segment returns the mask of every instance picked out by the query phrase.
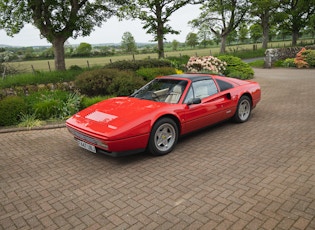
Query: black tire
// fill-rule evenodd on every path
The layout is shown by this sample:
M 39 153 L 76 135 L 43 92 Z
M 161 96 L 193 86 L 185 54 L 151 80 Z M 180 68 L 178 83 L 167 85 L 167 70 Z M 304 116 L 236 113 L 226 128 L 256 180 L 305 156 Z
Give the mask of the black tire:
M 178 127 L 174 120 L 170 118 L 162 118 L 155 123 L 151 131 L 150 137 L 148 145 L 148 150 L 152 155 L 159 156 L 165 155 L 171 152 L 174 148 L 178 140 Z
M 233 116 L 235 122 L 240 123 L 246 122 L 250 117 L 252 108 L 252 103 L 251 99 L 247 96 L 246 95 L 241 97 L 238 103 L 237 109 L 235 113 L 234 118 Z

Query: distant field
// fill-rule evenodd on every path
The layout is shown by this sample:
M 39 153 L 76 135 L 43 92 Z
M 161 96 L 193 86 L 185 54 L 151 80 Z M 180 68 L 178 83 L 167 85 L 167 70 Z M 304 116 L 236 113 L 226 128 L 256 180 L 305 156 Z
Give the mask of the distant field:
M 114 62 L 120 60 L 132 60 L 133 56 L 131 55 L 120 55 L 122 56 L 102 57 L 96 57 L 74 58 L 70 58 L 66 59 L 66 66 L 67 68 L 73 65 L 76 65 L 82 67 L 87 67 L 89 62 L 89 67 L 98 66 L 103 66 L 106 64 L 110 63 L 110 61 Z M 37 71 L 49 71 L 49 64 L 52 70 L 54 70 L 54 60 L 52 59 L 50 60 L 41 60 L 29 61 L 15 62 L 9 63 L 12 65 L 26 72 L 31 72 L 33 67 Z M 219 48 L 214 48 L 212 49 L 208 48 L 206 49 L 201 49 L 191 50 L 179 51 L 165 52 L 165 56 L 175 56 L 186 55 L 190 56 L 197 55 L 201 56 L 206 55 L 210 55 L 210 49 L 212 54 L 219 52 Z M 147 58 L 156 58 L 158 57 L 156 53 L 149 54 L 138 54 L 134 56 L 137 61 Z
M 102 57 L 97 57 L 75 58 L 70 58 L 66 59 L 66 66 L 67 68 L 73 65 L 76 65 L 82 67 L 87 67 L 88 63 L 90 67 L 97 66 L 103 66 L 111 61 L 114 62 L 120 60 L 132 60 L 134 56 L 130 55 L 120 55 L 122 56 Z M 37 60 L 33 61 L 13 62 L 9 64 L 13 65 L 24 72 L 32 72 L 32 68 L 36 71 L 49 71 L 49 64 L 52 71 L 54 68 L 54 59 L 50 60 Z M 165 52 L 166 57 L 175 56 L 186 55 L 191 56 L 198 55 L 196 56 L 214 55 L 219 53 L 219 47 L 212 47 L 214 48 L 196 49 L 186 50 Z M 231 52 L 245 50 L 253 50 L 253 44 L 246 44 L 248 45 L 243 45 L 227 46 L 227 52 Z M 284 47 L 292 45 L 290 41 L 282 41 L 280 42 L 275 42 L 269 43 L 269 47 Z M 152 58 L 157 58 L 157 53 L 152 53 L 150 54 L 139 54 L 135 55 L 135 59 L 138 60 L 144 59 L 149 57 Z M 261 44 L 257 44 L 257 48 L 259 49 L 261 48 Z M 310 40 L 306 41 L 305 40 L 302 42 L 311 42 Z

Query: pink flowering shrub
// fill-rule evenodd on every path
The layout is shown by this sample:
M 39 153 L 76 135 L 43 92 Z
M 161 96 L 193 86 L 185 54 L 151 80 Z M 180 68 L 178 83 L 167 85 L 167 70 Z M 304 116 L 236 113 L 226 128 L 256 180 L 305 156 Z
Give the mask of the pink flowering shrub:
M 193 56 L 192 58 L 191 56 L 186 66 L 188 72 L 196 73 L 199 72 L 214 73 L 218 74 L 222 74 L 226 68 L 227 64 L 227 63 L 215 57 L 211 56 L 207 56 L 197 57 Z

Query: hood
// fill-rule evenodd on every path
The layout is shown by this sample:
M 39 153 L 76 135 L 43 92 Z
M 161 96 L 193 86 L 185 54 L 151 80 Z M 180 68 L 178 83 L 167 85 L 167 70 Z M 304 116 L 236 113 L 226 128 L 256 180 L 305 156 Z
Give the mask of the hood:
M 95 104 L 81 111 L 69 118 L 66 122 L 68 126 L 100 135 L 110 137 L 118 135 L 124 132 L 132 132 L 137 127 L 137 134 L 149 132 L 149 128 L 144 128 L 150 126 L 151 115 L 153 111 L 155 111 L 162 107 L 169 106 L 165 103 L 157 102 L 130 97 L 118 97 L 109 99 Z

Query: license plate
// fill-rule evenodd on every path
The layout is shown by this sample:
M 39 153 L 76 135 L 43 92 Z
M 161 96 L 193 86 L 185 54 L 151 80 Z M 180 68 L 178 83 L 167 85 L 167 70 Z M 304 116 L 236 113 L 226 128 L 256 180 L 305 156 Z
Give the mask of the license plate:
M 96 153 L 96 149 L 95 146 L 89 144 L 85 142 L 78 140 L 76 141 L 78 141 L 78 145 L 83 148 L 94 153 Z

